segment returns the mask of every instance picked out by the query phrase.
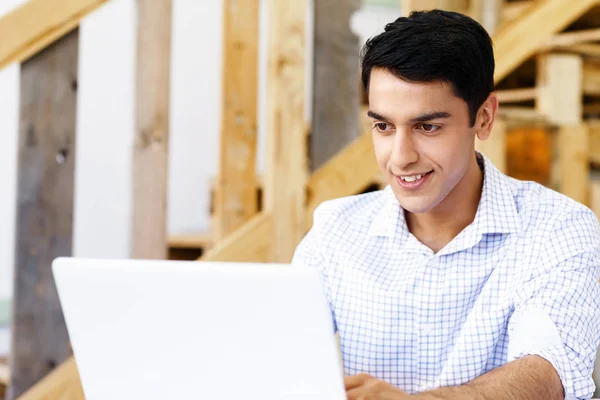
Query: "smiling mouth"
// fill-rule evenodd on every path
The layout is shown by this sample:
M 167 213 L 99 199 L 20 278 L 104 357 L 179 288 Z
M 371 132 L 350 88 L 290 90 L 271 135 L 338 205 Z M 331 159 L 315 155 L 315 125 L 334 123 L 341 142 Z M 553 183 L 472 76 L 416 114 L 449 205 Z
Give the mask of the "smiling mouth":
M 406 189 L 416 189 L 420 187 L 424 182 L 428 180 L 428 178 L 432 173 L 434 171 L 428 171 L 430 172 L 416 174 L 406 175 L 395 175 L 396 180 L 400 186 Z

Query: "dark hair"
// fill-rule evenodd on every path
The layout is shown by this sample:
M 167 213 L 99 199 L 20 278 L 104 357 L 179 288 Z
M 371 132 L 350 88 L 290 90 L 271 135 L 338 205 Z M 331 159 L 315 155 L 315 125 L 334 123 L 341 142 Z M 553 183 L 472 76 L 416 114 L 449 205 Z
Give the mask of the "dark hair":
M 454 12 L 437 10 L 412 12 L 408 17 L 401 17 L 392 23 L 387 24 L 384 32 L 368 40 L 361 50 L 362 74 L 362 83 L 368 93 L 372 68 L 383 68 L 403 80 L 417 82 L 429 82 L 440 81 L 450 84 L 454 95 L 463 99 L 468 104 L 471 126 L 474 125 L 477 112 L 494 88 L 494 60 L 492 40 L 487 32 L 479 23 L 467 16 Z

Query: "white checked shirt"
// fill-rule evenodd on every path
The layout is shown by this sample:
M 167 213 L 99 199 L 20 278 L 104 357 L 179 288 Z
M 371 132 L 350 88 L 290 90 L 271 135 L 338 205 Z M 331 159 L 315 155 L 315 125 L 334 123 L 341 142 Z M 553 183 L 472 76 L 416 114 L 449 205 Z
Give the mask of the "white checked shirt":
M 313 227 L 295 251 L 293 263 L 317 269 L 322 275 L 335 326 L 340 336 L 344 370 L 347 375 L 368 373 L 411 393 L 441 386 L 460 385 L 521 356 L 533 354 L 544 357 L 556 368 L 562 381 L 567 399 L 589 399 L 593 393 L 592 371 L 600 337 L 600 229 L 596 216 L 586 207 L 536 183 L 518 181 L 502 174 L 484 156 L 484 185 L 475 220 L 437 254 L 421 243 L 408 231 L 403 212 L 389 186 L 384 190 L 325 202 L 315 211 Z

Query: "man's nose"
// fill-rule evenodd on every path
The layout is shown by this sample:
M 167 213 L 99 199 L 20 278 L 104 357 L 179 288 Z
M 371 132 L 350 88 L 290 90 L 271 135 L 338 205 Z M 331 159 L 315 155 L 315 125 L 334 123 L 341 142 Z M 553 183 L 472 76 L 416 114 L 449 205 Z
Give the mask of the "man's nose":
M 390 161 L 395 170 L 399 172 L 404 171 L 406 166 L 417 161 L 418 159 L 418 153 L 416 150 L 412 132 L 405 130 L 397 130 L 393 142 L 393 146 L 390 157 Z

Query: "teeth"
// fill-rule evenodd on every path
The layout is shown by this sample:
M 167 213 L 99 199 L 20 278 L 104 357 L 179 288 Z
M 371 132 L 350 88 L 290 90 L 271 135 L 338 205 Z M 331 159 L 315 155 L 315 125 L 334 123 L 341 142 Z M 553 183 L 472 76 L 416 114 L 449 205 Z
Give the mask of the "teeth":
M 419 180 L 424 175 L 419 174 L 418 175 L 410 176 L 402 176 L 401 179 L 407 182 L 413 182 Z

